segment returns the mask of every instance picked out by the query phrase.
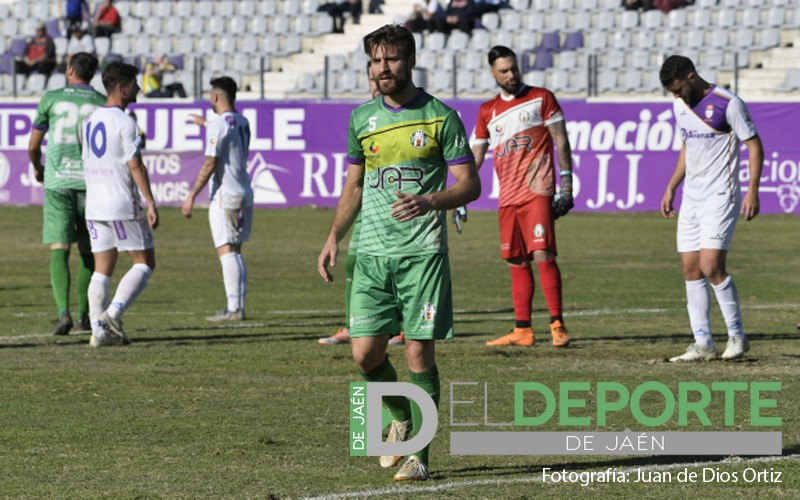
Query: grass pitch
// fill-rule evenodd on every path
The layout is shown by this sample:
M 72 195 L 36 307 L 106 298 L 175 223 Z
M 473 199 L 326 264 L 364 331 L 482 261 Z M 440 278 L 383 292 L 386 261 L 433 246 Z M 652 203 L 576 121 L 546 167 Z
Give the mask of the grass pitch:
M 209 324 L 203 317 L 225 306 L 221 275 L 203 210 L 187 222 L 176 209 L 164 208 L 156 239 L 157 267 L 147 289 L 125 316 L 131 347 L 89 350 L 87 334 L 58 338 L 48 336 L 55 313 L 49 285 L 48 250 L 41 243 L 41 208 L 4 207 L 0 227 L 0 315 L 4 327 L 0 335 L 0 494 L 5 497 L 50 498 L 294 498 L 308 496 L 418 498 L 422 495 L 453 498 L 554 498 L 576 495 L 667 498 L 692 495 L 703 498 L 800 496 L 800 390 L 800 347 L 794 326 L 800 319 L 800 232 L 796 216 L 760 216 L 751 223 L 740 222 L 727 263 L 736 279 L 752 349 L 743 361 L 676 365 L 664 362 L 691 343 L 679 260 L 674 248 L 675 223 L 654 214 L 571 214 L 558 222 L 559 260 L 564 281 L 565 317 L 575 340 L 572 348 L 557 351 L 548 345 L 547 313 L 540 289 L 536 290 L 534 320 L 540 343 L 529 349 L 490 349 L 483 344 L 513 326 L 509 274 L 499 256 L 495 213 L 473 211 L 462 235 L 450 234 L 457 338 L 436 345 L 442 383 L 439 430 L 432 446 L 432 482 L 397 486 L 374 459 L 348 456 L 348 382 L 359 380 L 347 346 L 319 346 L 316 338 L 329 335 L 343 323 L 344 252 L 333 284 L 325 285 L 316 273 L 316 258 L 327 233 L 333 211 L 313 209 L 257 210 L 251 242 L 244 247 L 249 276 L 248 320 L 226 325 Z M 492 397 L 487 413 L 491 422 L 513 420 L 512 383 L 533 380 L 555 388 L 560 381 L 618 381 L 631 387 L 652 379 L 674 388 L 680 381 L 782 381 L 777 408 L 768 414 L 782 417 L 782 428 L 753 428 L 742 409 L 733 428 L 718 424 L 723 408 L 716 400 L 711 406 L 715 430 L 781 430 L 784 457 L 548 456 L 450 456 L 448 438 L 450 427 L 450 381 L 488 382 Z M 541 482 L 543 467 L 577 472 L 607 470 L 704 471 L 739 473 L 738 482 L 594 483 L 590 484 Z M 744 482 L 741 475 L 748 469 L 781 472 L 781 482 Z M 621 411 L 602 430 L 645 430 Z M 724 347 L 724 325 L 715 302 L 712 322 L 718 344 Z M 484 409 L 481 399 L 472 409 L 459 409 L 460 418 L 482 421 Z M 407 379 L 401 346 L 389 349 L 402 381 Z M 114 276 L 115 284 L 130 265 L 123 255 Z M 554 422 L 538 430 L 562 431 Z M 657 430 L 681 430 L 671 423 Z M 695 423 L 684 430 L 705 430 Z

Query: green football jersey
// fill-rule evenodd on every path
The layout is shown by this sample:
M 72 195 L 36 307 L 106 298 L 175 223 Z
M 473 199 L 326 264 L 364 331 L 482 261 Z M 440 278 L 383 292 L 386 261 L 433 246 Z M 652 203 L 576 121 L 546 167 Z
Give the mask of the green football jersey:
M 396 191 L 421 195 L 445 190 L 449 165 L 461 164 L 473 160 L 464 126 L 456 111 L 420 89 L 419 95 L 403 107 L 392 108 L 384 104 L 381 96 L 354 109 L 351 114 L 348 137 L 348 158 L 350 163 L 366 165 L 361 210 L 361 227 L 358 244 L 358 253 L 380 256 L 403 256 L 447 252 L 446 211 L 434 211 L 406 222 L 400 222 L 391 217 L 391 204 L 397 201 Z
M 85 186 L 79 132 L 84 121 L 96 107 L 101 106 L 106 102 L 106 96 L 96 91 L 88 85 L 71 85 L 66 87 L 45 93 L 38 106 L 33 128 L 46 132 L 47 146 L 45 157 L 45 174 L 44 183 L 45 189 L 66 189 L 85 190 Z

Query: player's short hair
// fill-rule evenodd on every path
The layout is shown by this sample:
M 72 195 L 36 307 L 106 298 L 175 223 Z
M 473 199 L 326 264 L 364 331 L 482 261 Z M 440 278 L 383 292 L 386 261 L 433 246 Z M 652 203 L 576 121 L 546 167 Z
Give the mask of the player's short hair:
M 212 88 L 222 92 L 230 103 L 235 103 L 236 95 L 238 88 L 236 82 L 228 75 L 210 79 L 210 84 Z
M 376 48 L 382 46 L 393 46 L 397 48 L 403 58 L 407 59 L 415 55 L 416 49 L 413 33 L 402 25 L 398 24 L 388 24 L 364 36 L 363 45 L 365 53 L 371 57 Z
M 659 75 L 662 86 L 666 86 L 679 79 L 684 79 L 691 73 L 696 71 L 695 67 L 691 59 L 684 56 L 676 55 L 671 55 L 665 59 L 660 70 Z
M 125 85 L 135 81 L 139 71 L 135 66 L 125 63 L 117 61 L 113 61 L 106 66 L 102 74 L 102 81 L 107 93 L 109 93 L 119 84 Z
M 85 82 L 91 81 L 94 76 L 98 66 L 98 60 L 95 55 L 85 52 L 79 52 L 70 57 L 69 67 L 73 68 L 76 77 Z
M 489 65 L 493 66 L 494 62 L 499 58 L 506 58 L 510 57 L 516 60 L 517 56 L 513 50 L 505 46 L 500 45 L 496 45 L 489 50 L 487 57 Z

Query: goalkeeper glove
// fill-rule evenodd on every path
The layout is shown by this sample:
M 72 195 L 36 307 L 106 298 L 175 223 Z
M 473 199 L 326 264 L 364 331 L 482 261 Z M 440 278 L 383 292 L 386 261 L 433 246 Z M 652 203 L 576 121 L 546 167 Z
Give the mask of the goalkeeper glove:
M 561 191 L 555 195 L 552 202 L 552 206 L 554 218 L 557 219 L 567 214 L 574 207 L 574 203 L 572 193 L 567 191 L 565 192 Z
M 468 218 L 467 210 L 466 206 L 457 208 L 452 211 L 452 221 L 457 233 L 461 234 L 463 229 L 462 223 L 467 222 Z

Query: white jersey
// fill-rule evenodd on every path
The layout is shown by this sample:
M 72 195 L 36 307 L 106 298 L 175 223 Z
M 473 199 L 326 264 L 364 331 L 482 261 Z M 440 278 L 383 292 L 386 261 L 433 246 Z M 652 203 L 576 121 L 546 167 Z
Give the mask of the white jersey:
M 686 147 L 686 174 L 683 189 L 683 197 L 697 201 L 701 201 L 713 195 L 725 195 L 738 198 L 742 195 L 739 179 L 739 152 L 740 140 L 747 140 L 757 135 L 756 129 L 742 100 L 728 90 L 713 85 L 711 89 L 694 107 L 690 107 L 680 98 L 674 100 L 674 108 L 677 124 Z
M 85 214 L 87 220 L 104 221 L 116 221 L 136 219 L 141 215 L 140 193 L 132 177 L 128 164 L 139 152 L 137 140 L 139 136 L 138 127 L 135 121 L 121 109 L 115 106 L 97 108 L 87 119 L 82 130 L 82 154 L 84 165 L 87 195 Z
M 219 116 L 216 120 L 209 122 L 206 127 L 207 131 L 205 156 L 217 158 L 217 163 L 211 179 L 210 198 L 212 202 L 221 201 L 223 208 L 238 208 L 253 204 L 253 193 L 250 179 L 247 168 L 250 138 L 250 130 L 248 120 L 235 111 L 228 111 Z

